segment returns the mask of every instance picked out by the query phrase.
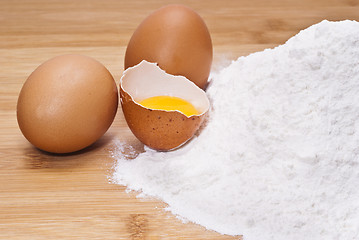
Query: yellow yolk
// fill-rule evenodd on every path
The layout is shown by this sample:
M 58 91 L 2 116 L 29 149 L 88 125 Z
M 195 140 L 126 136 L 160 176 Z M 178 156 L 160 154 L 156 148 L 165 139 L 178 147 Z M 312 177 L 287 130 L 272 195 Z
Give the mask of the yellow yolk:
M 199 113 L 195 107 L 190 103 L 187 101 L 177 97 L 167 96 L 154 96 L 156 97 L 151 97 L 143 100 L 138 103 L 145 107 L 151 109 L 160 110 L 173 111 L 177 110 L 181 112 L 187 116 L 196 115 L 200 114 Z

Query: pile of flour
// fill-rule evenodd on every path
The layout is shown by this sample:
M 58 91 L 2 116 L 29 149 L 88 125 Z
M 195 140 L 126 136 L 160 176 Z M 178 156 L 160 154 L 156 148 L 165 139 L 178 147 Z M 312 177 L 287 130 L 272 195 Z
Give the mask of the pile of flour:
M 165 153 L 147 149 L 132 160 L 122 153 L 127 146 L 121 142 L 117 148 L 115 172 L 112 179 L 116 183 L 125 185 L 132 190 L 140 191 L 145 195 L 154 196 L 168 203 L 168 210 L 182 218 L 199 224 L 223 234 L 244 235 L 244 240 L 333 239 L 353 240 L 359 238 L 359 22 L 351 21 L 334 22 L 324 21 L 304 30 L 280 46 L 240 58 L 212 77 L 212 83 L 207 92 L 213 106 L 207 124 L 197 137 L 179 150 Z

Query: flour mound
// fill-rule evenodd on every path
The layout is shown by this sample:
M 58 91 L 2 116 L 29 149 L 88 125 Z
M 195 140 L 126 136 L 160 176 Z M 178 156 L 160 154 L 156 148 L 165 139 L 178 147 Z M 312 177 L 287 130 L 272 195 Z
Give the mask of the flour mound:
M 120 153 L 115 156 L 117 161 L 113 178 L 116 183 L 125 185 L 129 188 L 158 198 L 169 204 L 168 210 L 181 217 L 223 234 L 244 235 L 244 240 L 333 239 L 355 240 L 359 236 L 359 23 L 355 21 L 330 22 L 325 20 L 302 31 L 281 46 L 239 58 L 217 74 L 213 74 L 212 83 L 207 92 L 212 102 L 212 107 L 208 124 L 196 138 L 179 150 L 165 153 L 148 149 L 130 161 Z

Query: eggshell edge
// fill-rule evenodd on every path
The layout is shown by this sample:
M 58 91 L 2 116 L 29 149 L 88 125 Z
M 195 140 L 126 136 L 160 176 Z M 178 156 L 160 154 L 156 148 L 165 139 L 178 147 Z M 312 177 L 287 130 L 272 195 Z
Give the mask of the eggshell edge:
M 205 92 L 192 82 L 185 77 L 172 75 L 159 68 L 156 63 L 150 63 L 144 60 L 141 63 L 133 67 L 127 69 L 123 74 L 120 81 L 120 96 L 122 109 L 127 123 L 130 129 L 137 138 L 143 143 L 151 148 L 161 151 L 168 151 L 176 149 L 184 144 L 193 137 L 203 122 L 210 107 L 209 101 Z M 202 103 L 204 105 L 199 109 L 201 114 L 193 115 L 188 117 L 179 111 L 154 110 L 152 109 L 146 108 L 136 102 L 132 95 L 126 91 L 122 81 L 131 73 L 136 72 L 136 75 L 131 77 L 144 76 L 149 77 L 148 71 L 156 71 L 166 78 L 163 79 L 172 78 L 178 78 L 179 81 L 185 81 L 191 89 L 196 89 L 197 92 L 193 94 L 201 94 L 200 98 L 204 99 Z M 155 91 L 150 94 L 155 94 L 155 96 L 162 93 Z M 182 98 L 191 102 L 190 100 L 182 95 Z M 150 79 L 157 81 L 159 78 Z M 163 86 L 167 86 L 172 84 L 166 84 Z M 141 86 L 145 89 L 148 90 L 148 88 Z M 163 87 L 162 90 L 168 90 Z M 137 81 L 134 85 L 138 84 Z M 181 97 L 176 94 L 177 97 Z M 135 90 L 139 89 L 131 89 Z

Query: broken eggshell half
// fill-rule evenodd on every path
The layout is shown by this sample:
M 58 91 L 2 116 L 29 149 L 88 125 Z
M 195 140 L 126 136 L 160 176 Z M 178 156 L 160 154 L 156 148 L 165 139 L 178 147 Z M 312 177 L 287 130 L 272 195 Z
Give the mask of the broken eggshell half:
M 122 109 L 126 120 L 129 127 L 133 133 L 142 143 L 155 150 L 164 151 L 172 150 L 179 147 L 192 138 L 201 125 L 210 106 L 206 93 L 192 82 L 183 76 L 175 76 L 167 73 L 158 67 L 156 63 L 150 63 L 144 60 L 141 63 L 124 71 L 123 75 L 120 81 L 120 94 Z M 140 101 L 152 97 L 166 95 L 167 96 L 178 97 L 191 103 L 198 111 L 198 115 L 192 115 L 188 117 L 179 111 L 172 111 L 158 110 L 147 108 L 139 104 Z

